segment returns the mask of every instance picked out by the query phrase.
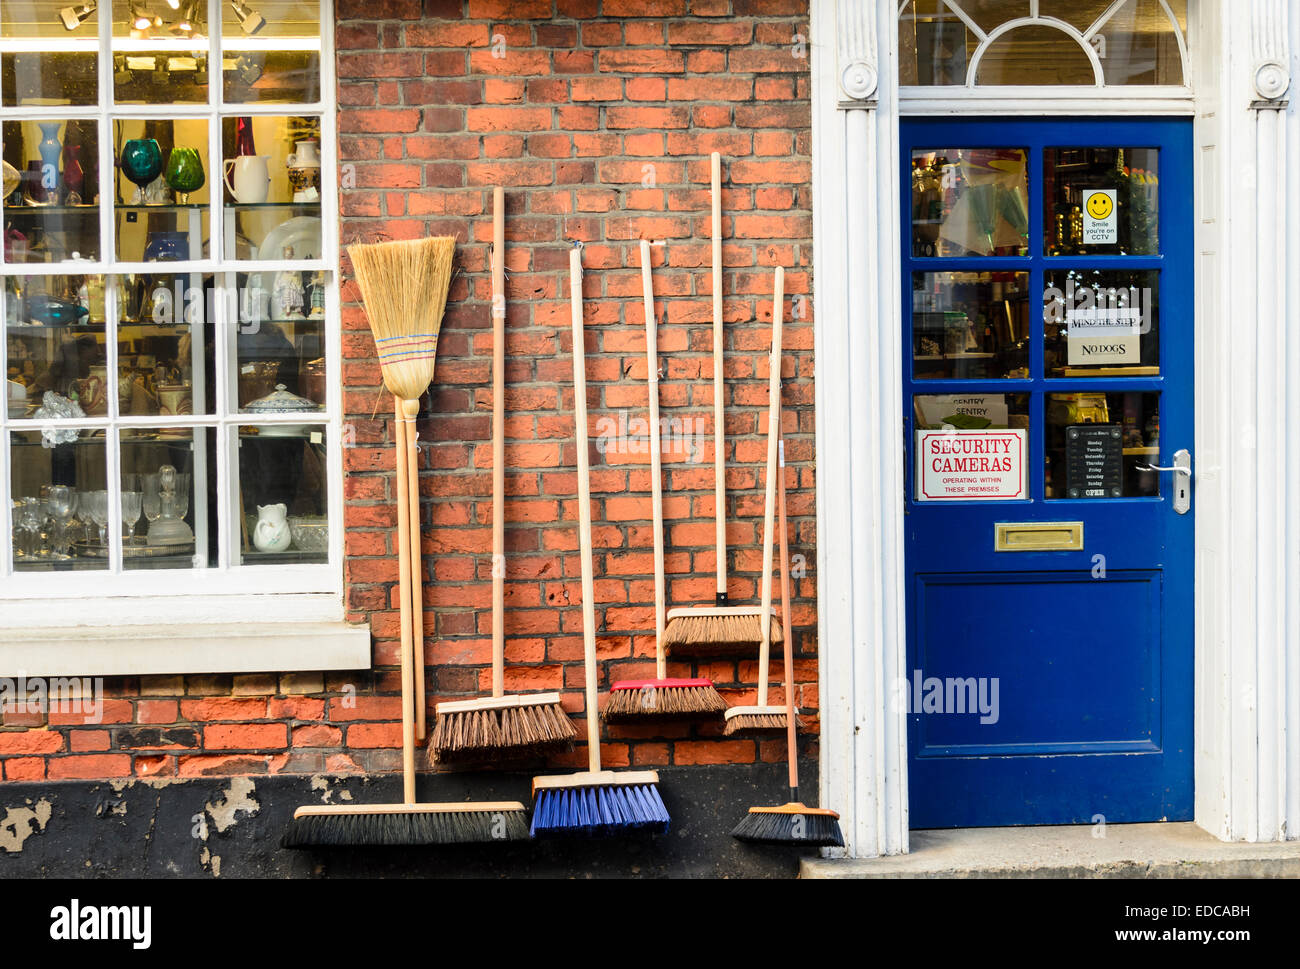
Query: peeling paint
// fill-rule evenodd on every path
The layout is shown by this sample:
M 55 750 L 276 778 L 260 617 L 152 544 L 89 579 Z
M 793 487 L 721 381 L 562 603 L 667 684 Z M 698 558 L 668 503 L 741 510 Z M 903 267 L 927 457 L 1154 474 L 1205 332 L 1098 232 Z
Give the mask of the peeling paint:
M 52 804 L 46 799 L 42 798 L 32 807 L 13 807 L 7 808 L 6 816 L 0 822 L 0 848 L 10 853 L 22 852 L 25 840 L 35 833 L 43 832 L 52 814 Z
M 310 781 L 312 790 L 322 792 L 321 803 L 326 804 L 334 803 L 334 797 L 337 787 L 344 783 L 341 779 L 330 775 L 316 774 L 311 777 Z M 347 802 L 353 800 L 351 792 L 345 789 L 337 790 L 339 800 Z
M 253 778 L 246 776 L 237 776 L 230 779 L 230 785 L 224 790 L 218 803 L 205 803 L 205 810 L 211 818 L 218 833 L 223 833 L 235 824 L 238 819 L 236 815 L 241 813 L 246 817 L 254 816 L 260 811 L 261 805 L 254 795 L 255 785 Z
M 203 847 L 199 854 L 199 860 L 202 867 L 210 871 L 214 877 L 220 877 L 221 856 L 212 854 L 207 847 Z

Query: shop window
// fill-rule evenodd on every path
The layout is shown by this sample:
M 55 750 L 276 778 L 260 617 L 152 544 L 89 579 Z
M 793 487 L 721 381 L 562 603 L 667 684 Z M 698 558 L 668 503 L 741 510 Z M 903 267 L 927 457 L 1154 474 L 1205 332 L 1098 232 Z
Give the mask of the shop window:
M 338 416 L 337 214 L 332 195 L 336 154 L 329 42 L 320 25 L 334 23 L 328 0 L 89 0 L 64 6 L 45 0 L 4 0 L 0 5 L 0 152 L 4 160 L 0 311 L 6 394 L 0 413 L 0 529 L 9 537 L 0 553 L 0 596 L 20 598 L 120 595 L 154 596 L 340 592 L 341 428 Z
M 1187 0 L 902 0 L 899 11 L 900 84 L 921 87 L 946 86 L 1183 86 L 1187 76 Z

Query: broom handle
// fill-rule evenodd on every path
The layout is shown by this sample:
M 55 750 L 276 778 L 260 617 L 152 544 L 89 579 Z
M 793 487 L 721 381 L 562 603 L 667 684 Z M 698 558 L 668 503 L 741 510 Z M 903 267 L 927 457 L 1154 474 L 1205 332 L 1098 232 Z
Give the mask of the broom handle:
M 758 706 L 766 706 L 768 693 L 768 667 L 770 660 L 770 645 L 772 593 L 772 560 L 777 468 L 781 394 L 780 380 L 782 355 L 782 321 L 784 294 L 784 270 L 778 266 L 775 271 L 771 352 L 769 362 L 769 423 L 765 490 L 761 603 L 761 630 L 759 665 Z
M 399 606 L 401 630 L 402 735 L 403 802 L 409 804 L 415 803 L 414 735 L 414 721 L 411 701 L 413 692 L 411 590 L 409 507 L 408 495 L 409 486 L 405 423 L 401 399 L 396 399 L 395 405 L 396 480 L 397 490 L 399 573 Z
M 426 735 L 426 711 L 424 649 L 423 584 L 421 546 L 421 523 L 419 505 L 420 494 L 419 487 L 418 434 L 415 423 L 419 410 L 419 399 L 407 399 L 402 401 L 406 442 L 410 541 L 412 636 L 415 726 L 417 740 L 424 740 Z
M 597 773 L 600 769 L 600 728 L 597 704 L 597 684 L 593 564 L 590 497 L 590 484 L 583 319 L 581 252 L 576 245 L 570 252 L 570 277 L 575 406 L 575 431 L 578 468 L 579 528 L 581 568 L 585 690 L 585 704 L 587 725 L 589 770 Z
M 792 596 L 788 537 L 784 439 L 780 438 L 778 445 L 778 499 L 781 564 L 781 591 L 784 646 L 784 669 L 786 700 L 788 774 L 792 803 L 799 803 L 797 752 L 797 732 L 795 716 L 793 659 L 792 655 L 791 606 Z
M 712 283 L 714 382 L 715 492 L 715 534 L 717 583 L 716 592 L 716 605 L 725 605 L 727 596 L 726 525 L 726 494 L 725 471 L 726 467 L 724 357 L 721 234 L 721 160 L 718 151 L 711 154 L 712 218 Z
M 640 242 L 647 359 L 647 379 L 649 410 L 649 443 L 651 459 L 651 478 L 653 513 L 653 536 L 655 560 L 655 617 L 656 679 L 666 679 L 666 662 L 663 646 L 663 638 L 665 623 L 665 577 L 661 466 L 661 452 L 656 321 L 654 307 L 650 246 L 647 240 Z
M 492 269 L 493 367 L 493 501 L 492 615 L 493 660 L 492 695 L 498 698 L 504 696 L 504 574 L 505 570 L 504 515 L 504 418 L 505 346 L 504 226 L 504 188 L 497 186 L 494 192 Z

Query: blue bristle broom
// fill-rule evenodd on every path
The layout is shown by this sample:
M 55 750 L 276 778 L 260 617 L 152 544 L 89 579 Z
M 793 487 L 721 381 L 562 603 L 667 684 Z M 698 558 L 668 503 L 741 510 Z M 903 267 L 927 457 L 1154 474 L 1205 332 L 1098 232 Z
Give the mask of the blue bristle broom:
M 638 832 L 665 832 L 671 819 L 658 792 L 658 774 L 654 771 L 614 772 L 600 769 L 600 720 L 597 707 L 597 684 L 588 430 L 583 322 L 581 248 L 575 246 L 570 255 L 570 274 L 578 477 L 584 659 L 589 770 L 572 775 L 535 777 L 533 781 L 534 810 L 531 829 L 533 836 L 613 835 Z

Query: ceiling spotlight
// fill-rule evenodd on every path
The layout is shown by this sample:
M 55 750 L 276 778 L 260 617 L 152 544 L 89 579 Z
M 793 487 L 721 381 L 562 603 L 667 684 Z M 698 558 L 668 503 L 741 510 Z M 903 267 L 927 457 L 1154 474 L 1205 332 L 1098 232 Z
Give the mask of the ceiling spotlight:
M 76 29 L 95 13 L 97 6 L 97 0 L 89 0 L 85 3 L 64 8 L 60 11 L 60 17 L 66 29 L 71 31 Z
M 168 6 L 173 10 L 179 10 L 180 6 L 180 0 L 167 0 Z
M 265 26 L 266 21 L 262 15 L 240 0 L 230 0 L 232 9 L 239 22 L 240 26 L 245 33 L 251 35 L 255 34 Z
M 253 85 L 262 77 L 263 71 L 261 65 L 246 54 L 241 54 L 236 61 L 234 67 L 238 80 L 243 84 L 249 86 Z
M 154 19 L 146 13 L 133 5 L 131 8 L 131 20 L 132 26 L 135 30 L 144 31 L 149 29 L 154 26 Z

